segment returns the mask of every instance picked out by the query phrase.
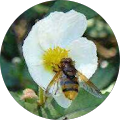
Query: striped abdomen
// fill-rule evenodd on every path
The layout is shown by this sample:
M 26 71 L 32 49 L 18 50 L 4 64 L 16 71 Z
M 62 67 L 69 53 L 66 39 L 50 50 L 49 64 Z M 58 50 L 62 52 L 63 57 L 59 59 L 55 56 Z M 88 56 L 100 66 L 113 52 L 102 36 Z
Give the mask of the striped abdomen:
M 61 82 L 60 82 L 62 89 L 63 92 L 66 97 L 71 100 L 75 99 L 75 97 L 76 97 L 78 93 L 78 89 L 79 85 L 78 80 L 76 77 L 70 78 L 64 75 L 65 76 L 61 78 Z

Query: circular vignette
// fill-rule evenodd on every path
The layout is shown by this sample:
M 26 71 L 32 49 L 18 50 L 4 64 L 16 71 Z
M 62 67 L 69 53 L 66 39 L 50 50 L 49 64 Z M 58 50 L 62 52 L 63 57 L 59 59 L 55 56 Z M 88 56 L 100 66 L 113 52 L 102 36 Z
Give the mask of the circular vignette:
M 3 75 L 3 79 L 5 80 L 9 79 L 9 80 L 13 81 L 13 84 L 9 83 L 11 81 L 5 81 L 5 83 L 9 91 L 13 91 L 11 93 L 13 97 L 17 96 L 19 104 L 29 104 L 29 106 L 35 102 L 36 100 L 32 99 L 36 96 L 38 90 L 37 88 L 37 84 L 33 81 L 28 72 L 27 69 L 24 59 L 21 55 L 21 40 L 25 39 L 34 23 L 40 19 L 45 18 L 43 17 L 47 14 L 46 13 L 41 13 L 43 14 L 37 13 L 41 16 L 38 17 L 36 14 L 34 20 L 28 17 L 30 17 L 28 13 L 25 14 L 24 13 L 16 20 L 15 21 L 10 28 L 7 33 L 3 42 L 1 56 L 4 58 L 1 58 L 1 69 L 5 68 L 2 70 L 2 74 L 4 74 L 3 71 L 8 71 L 5 73 L 11 73 L 7 75 Z M 86 37 L 90 39 L 96 44 L 98 52 L 99 64 L 99 68 L 96 72 L 91 79 L 91 80 L 98 88 L 103 90 L 102 91 L 103 93 L 110 92 L 111 90 L 111 86 L 108 86 L 113 82 L 111 79 L 110 83 L 104 84 L 104 86 L 103 86 L 99 83 L 102 81 L 95 81 L 96 76 L 100 69 L 100 73 L 102 74 L 101 70 L 106 70 L 110 65 L 110 69 L 114 64 L 118 65 L 116 76 L 112 76 L 115 80 L 117 79 L 113 77 L 117 77 L 119 67 L 119 60 L 117 64 L 112 61 L 114 59 L 120 60 L 119 59 L 119 47 L 117 52 L 113 48 L 118 44 L 114 42 L 116 41 L 112 41 L 112 45 L 107 43 L 108 42 L 110 38 L 109 37 L 112 33 L 111 29 L 107 25 L 106 28 L 102 28 L 106 23 L 99 15 L 99 17 L 95 17 L 92 19 L 88 20 L 88 27 L 84 35 L 84 37 Z M 73 105 L 77 102 L 78 104 L 77 99 L 82 95 L 84 99 L 89 96 L 91 99 L 95 99 L 97 102 L 96 98 L 95 98 L 83 90 L 81 90 L 81 91 L 76 99 L 76 101 L 72 103 Z M 57 108 L 59 113 L 63 115 L 62 110 L 65 110 L 59 106 L 56 102 L 53 105 L 53 101 L 50 103 L 50 100 L 46 101 L 53 106 Z M 74 117 L 78 117 L 71 109 L 72 109 L 72 104 L 69 109 L 66 113 L 67 114 L 70 116 Z M 46 6 L 51 7 L 51 3 L 44 3 L 43 2 L 42 7 L 44 6 L 44 12 L 48 9 Z M 53 117 L 54 116 L 49 115 L 49 110 L 45 105 L 45 108 L 41 108 L 48 112 L 47 114 L 48 118 Z M 12 53 L 8 50 L 5 49 L 7 48 L 11 48 L 14 53 L 15 54 Z M 61 8 L 66 12 L 68 11 L 63 7 L 63 3 Z M 102 42 L 104 38 L 108 38 L 108 41 Z M 22 90 L 27 88 L 30 88 L 26 90 L 28 95 L 29 96 L 27 96 L 25 91 Z M 94 24 L 95 20 L 98 24 L 92 28 Z M 23 79 L 27 81 L 28 82 L 23 85 L 24 81 L 22 81 Z M 34 11 L 30 9 L 25 12 L 29 11 L 32 13 Z M 8 68 L 4 67 L 3 68 L 3 64 L 7 65 Z M 35 13 L 37 8 L 38 11 L 39 10 L 37 6 L 36 8 L 32 7 L 35 9 Z M 28 98 L 31 97 L 31 90 L 32 92 L 33 98 Z M 8 41 L 9 38 L 12 38 L 12 41 Z M 94 106 L 91 106 L 91 110 L 94 109 Z M 71 111 L 74 113 L 69 115 L 69 111 L 71 113 Z M 21 17 L 24 14 L 24 15 L 26 17 L 22 18 L 21 18 Z M 109 31 L 106 35 L 105 30 Z M 32 85 L 32 86 L 29 85 L 30 81 Z M 26 99 L 27 100 L 21 100 L 22 98 Z M 105 60 L 107 63 L 107 65 L 105 65 Z M 29 74 L 26 76 L 24 76 L 24 74 Z M 53 9 L 59 9 L 57 8 L 52 9 L 55 11 L 57 11 Z M 10 43 L 13 44 L 9 47 Z M 15 48 L 10 47 L 13 45 Z M 92 16 L 94 12 L 92 10 Z M 14 72 L 13 69 L 17 69 Z M 25 108 L 30 111 L 29 108 Z M 89 17 L 90 13 L 87 18 L 89 18 L 91 17 Z M 85 12 L 84 14 L 86 16 L 87 16 Z M 26 28 L 28 30 L 23 30 Z M 13 39 L 18 41 L 13 41 Z M 107 54 L 102 54 L 105 52 Z M 83 96 L 85 93 L 86 97 L 84 96 Z M 10 84 L 11 85 L 13 86 L 11 88 Z M 74 8 L 75 10 L 78 8 Z M 28 20 L 26 23 L 26 19 Z M 114 56 L 117 54 L 118 56 Z M 95 30 L 96 27 L 96 32 Z M 18 51 L 13 51 L 16 50 Z M 24 71 L 25 73 L 22 72 Z M 79 111 L 78 112 L 80 115 Z M 90 111 L 85 111 L 88 112 Z M 75 114 L 76 116 L 73 115 Z

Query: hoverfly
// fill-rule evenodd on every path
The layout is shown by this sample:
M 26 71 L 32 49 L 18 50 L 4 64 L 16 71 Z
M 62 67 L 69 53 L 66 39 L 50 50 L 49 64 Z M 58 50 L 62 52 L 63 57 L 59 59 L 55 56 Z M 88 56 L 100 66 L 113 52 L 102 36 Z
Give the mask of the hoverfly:
M 74 63 L 71 58 L 63 58 L 60 63 L 59 70 L 60 71 L 56 71 L 56 73 L 52 80 L 49 84 L 47 88 L 46 93 L 50 93 L 51 89 L 55 90 L 54 87 L 57 90 L 53 93 L 56 94 L 58 89 L 59 84 L 61 88 L 63 93 L 64 93 L 65 97 L 69 99 L 69 100 L 73 100 L 75 99 L 77 95 L 79 90 L 79 86 L 81 87 L 93 95 L 100 98 L 102 97 L 100 90 L 89 80 L 88 81 L 87 77 L 80 72 L 76 70 Z M 58 86 L 56 87 L 54 86 Z

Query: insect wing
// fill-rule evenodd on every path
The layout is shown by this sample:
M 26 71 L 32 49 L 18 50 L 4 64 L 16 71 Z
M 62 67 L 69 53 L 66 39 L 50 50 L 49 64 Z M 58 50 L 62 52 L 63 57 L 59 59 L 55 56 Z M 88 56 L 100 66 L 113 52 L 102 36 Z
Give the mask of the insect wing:
M 49 84 L 45 92 L 46 94 L 46 96 L 50 96 L 52 93 L 52 95 L 56 95 L 58 93 L 59 89 L 59 82 L 60 84 L 59 79 L 61 75 L 61 71 L 59 72 L 57 72 Z
M 99 98 L 102 98 L 102 95 L 99 89 L 89 80 L 88 80 L 86 76 L 79 72 L 77 73 L 80 81 L 80 87 L 81 87 L 86 90 L 86 91 Z

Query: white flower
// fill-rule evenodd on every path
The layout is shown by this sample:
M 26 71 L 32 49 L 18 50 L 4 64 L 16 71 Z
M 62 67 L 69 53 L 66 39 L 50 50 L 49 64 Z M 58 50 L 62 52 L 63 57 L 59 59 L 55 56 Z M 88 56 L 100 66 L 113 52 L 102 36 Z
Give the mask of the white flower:
M 83 37 L 81 37 L 85 31 L 87 27 L 87 22 L 86 17 L 82 14 L 73 10 L 70 11 L 66 13 L 60 12 L 54 12 L 50 14 L 50 15 L 39 21 L 33 26 L 29 34 L 25 40 L 24 42 L 23 49 L 23 54 L 30 73 L 34 81 L 40 86 L 44 89 L 46 89 L 55 74 L 51 68 L 54 66 L 55 67 L 53 64 L 59 64 L 60 59 L 65 56 L 67 56 L 71 58 L 71 59 L 75 61 L 75 65 L 76 69 L 82 73 L 89 79 L 94 73 L 97 68 L 97 60 L 96 48 L 95 44 L 91 41 L 87 40 L 87 38 Z M 65 108 L 69 107 L 72 101 L 67 99 L 61 91 L 60 94 L 56 96 L 57 95 L 53 95 L 54 99 L 56 100 L 59 105 Z

